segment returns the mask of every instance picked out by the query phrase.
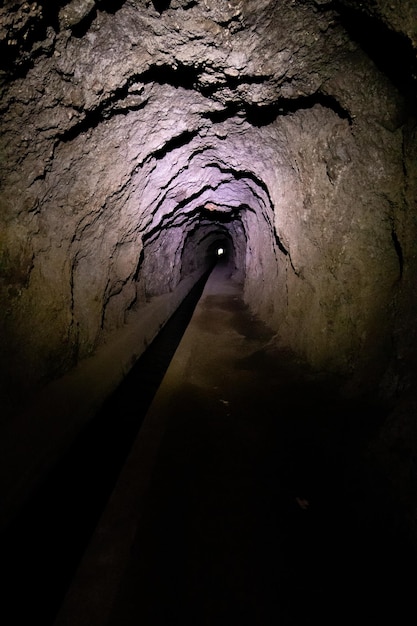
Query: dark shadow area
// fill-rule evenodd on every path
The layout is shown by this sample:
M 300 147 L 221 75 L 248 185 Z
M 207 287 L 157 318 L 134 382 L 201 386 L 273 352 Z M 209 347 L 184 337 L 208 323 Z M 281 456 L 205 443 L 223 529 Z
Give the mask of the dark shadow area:
M 170 5 L 170 0 L 152 0 L 152 3 L 156 11 L 160 14 L 164 13 L 162 12 L 168 9 Z
M 160 160 L 164 158 L 167 154 L 191 142 L 193 138 L 198 135 L 198 131 L 190 131 L 186 130 L 168 140 L 160 149 L 155 151 L 153 155 L 156 160 Z
M 37 2 L 41 7 L 41 14 L 26 21 L 24 16 L 22 20 L 16 19 L 14 26 L 9 32 L 9 36 L 0 42 L 0 70 L 7 72 L 7 78 L 11 80 L 24 77 L 33 64 L 36 58 L 45 52 L 49 54 L 52 50 L 53 44 L 45 43 L 45 46 L 41 44 L 47 37 L 47 30 L 50 25 L 57 33 L 59 29 L 59 22 L 58 18 L 59 10 L 66 4 L 66 0 L 44 0 Z M 17 7 L 13 7 L 12 11 L 17 9 Z
M 169 84 L 175 87 L 181 87 L 185 89 L 194 89 L 198 79 L 199 69 L 192 66 L 188 66 L 179 64 L 174 68 L 168 65 L 155 65 L 151 67 L 141 75 L 140 80 L 145 83 Z
M 409 106 L 414 108 L 417 96 L 417 64 L 414 52 L 411 44 L 404 35 L 394 32 L 382 23 L 361 12 L 356 11 L 338 3 L 338 10 L 340 14 L 342 24 L 346 29 L 352 39 L 357 42 L 366 53 L 374 62 L 381 72 L 385 74 L 409 102 Z
M 399 264 L 399 269 L 400 279 L 402 278 L 404 266 L 404 260 L 402 248 L 396 232 L 393 228 L 391 234 L 392 239 L 393 243 L 397 256 Z
M 41 4 L 42 8 L 42 14 L 44 17 L 46 23 L 52 25 L 57 32 L 59 28 L 59 21 L 58 16 L 61 8 L 68 4 L 68 0 L 40 0 L 39 4 Z
M 80 39 L 85 36 L 94 20 L 96 19 L 97 15 L 97 11 L 95 8 L 76 24 L 71 28 L 72 33 L 76 38 Z
M 192 315 L 207 278 L 207 273 L 196 285 L 111 397 L 107 400 L 99 413 L 84 430 L 63 459 L 53 470 L 10 527 L 1 535 L 0 556 L 2 579 L 1 599 L 3 614 L 8 616 L 7 626 L 36 623 L 48 626 L 52 624 L 72 578 L 111 493 L 148 409 Z
M 170 417 L 153 474 L 147 501 L 107 626 L 193 626 L 201 624 L 220 626 L 302 626 L 309 624 L 339 625 L 392 623 L 405 626 L 413 612 L 417 579 L 415 557 L 409 544 L 401 514 L 384 480 L 362 452 L 385 416 L 380 407 L 340 397 L 337 382 L 316 374 L 295 360 L 292 354 L 269 347 L 270 331 L 254 318 L 239 298 L 208 294 L 189 328 L 194 327 L 193 359 L 171 398 Z M 220 361 L 218 349 L 236 341 L 236 358 Z M 249 356 L 239 357 L 243 345 Z M 258 347 L 252 353 L 246 346 Z
M 280 98 L 276 103 L 264 106 L 250 105 L 246 105 L 245 110 L 246 117 L 249 123 L 257 127 L 268 125 L 275 121 L 278 116 L 283 115 L 287 115 L 305 109 L 309 109 L 318 104 L 331 110 L 342 119 L 346 119 L 351 126 L 352 120 L 348 111 L 342 107 L 335 97 L 317 93 L 307 96 L 302 96 L 295 99 Z
M 99 9 L 111 14 L 115 14 L 123 5 L 125 2 L 125 0 L 96 0 Z

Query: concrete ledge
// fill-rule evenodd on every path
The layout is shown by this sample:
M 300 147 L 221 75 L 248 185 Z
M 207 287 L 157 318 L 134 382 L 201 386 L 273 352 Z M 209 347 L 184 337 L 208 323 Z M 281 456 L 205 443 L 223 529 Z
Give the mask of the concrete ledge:
M 1 495 L 0 518 L 0 529 L 7 525 L 46 474 L 68 448 L 85 425 L 97 412 L 106 398 L 118 385 L 168 320 L 202 275 L 195 273 L 180 282 L 174 291 L 154 298 L 131 315 L 128 323 L 113 334 L 105 344 L 100 347 L 94 355 L 82 361 L 72 370 L 62 377 L 45 386 L 35 397 L 30 398 L 25 407 L 0 433 L 0 489 Z
M 109 500 L 86 551 L 53 626 L 104 626 L 108 623 L 120 582 L 130 556 L 131 547 L 142 520 L 146 505 L 146 500 L 161 443 L 168 423 L 176 411 L 177 390 L 187 379 L 187 372 L 195 366 L 190 364 L 201 332 L 195 321 L 205 310 L 204 297 L 214 295 L 236 295 L 241 293 L 238 284 L 224 279 L 225 271 L 216 267 L 209 277 L 200 300 L 151 405 Z

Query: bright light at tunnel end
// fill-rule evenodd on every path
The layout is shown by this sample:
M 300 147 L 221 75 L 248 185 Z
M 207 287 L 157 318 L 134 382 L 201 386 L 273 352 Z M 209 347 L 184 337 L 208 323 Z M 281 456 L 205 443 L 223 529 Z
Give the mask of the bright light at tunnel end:
M 220 247 L 217 250 L 217 256 L 222 256 L 224 253 L 224 248 Z

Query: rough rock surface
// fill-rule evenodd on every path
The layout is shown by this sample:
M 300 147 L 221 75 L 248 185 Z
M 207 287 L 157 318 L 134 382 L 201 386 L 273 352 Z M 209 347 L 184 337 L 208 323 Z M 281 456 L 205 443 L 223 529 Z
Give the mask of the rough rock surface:
M 174 291 L 187 274 L 199 275 L 210 265 L 216 241 L 228 242 L 235 272 L 242 278 L 249 307 L 275 330 L 277 340 L 317 367 L 347 377 L 351 391 L 377 389 L 391 400 L 413 385 L 416 299 L 414 286 L 417 268 L 415 79 L 415 2 L 372 2 L 308 0 L 230 0 L 115 1 L 27 2 L 7 0 L 0 9 L 1 93 L 0 299 L 1 361 L 5 415 L 17 412 L 21 399 L 61 375 L 114 339 L 125 324 L 153 298 Z M 394 58 L 405 68 L 395 77 L 381 50 L 381 32 L 392 36 Z M 375 30 L 375 41 L 352 27 L 362 19 Z

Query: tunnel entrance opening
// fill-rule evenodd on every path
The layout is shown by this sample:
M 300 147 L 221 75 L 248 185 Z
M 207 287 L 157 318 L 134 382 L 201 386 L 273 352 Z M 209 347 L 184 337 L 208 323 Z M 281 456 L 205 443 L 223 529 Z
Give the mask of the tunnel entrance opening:
M 243 266 L 246 240 L 242 236 L 243 230 L 240 219 L 236 218 L 227 224 L 219 223 L 215 220 L 200 219 L 186 235 L 181 253 L 181 277 L 185 277 L 195 271 L 208 270 L 213 268 L 216 264 L 221 263 L 230 267 L 230 275 L 234 274 Z
M 236 258 L 236 249 L 234 241 L 232 237 L 226 233 L 226 235 L 216 239 L 209 244 L 207 251 L 207 258 L 211 266 L 220 266 L 225 269 L 230 278 L 235 276 L 238 271 L 238 264 Z

